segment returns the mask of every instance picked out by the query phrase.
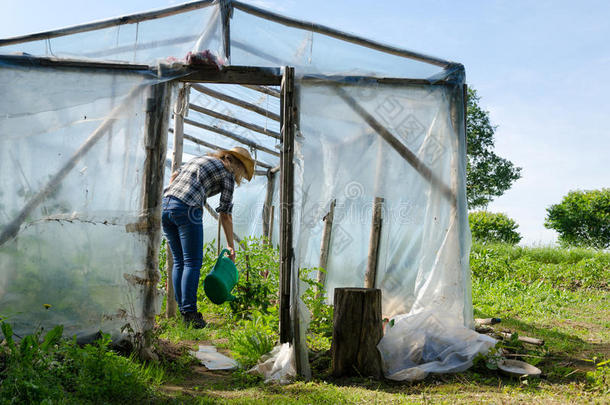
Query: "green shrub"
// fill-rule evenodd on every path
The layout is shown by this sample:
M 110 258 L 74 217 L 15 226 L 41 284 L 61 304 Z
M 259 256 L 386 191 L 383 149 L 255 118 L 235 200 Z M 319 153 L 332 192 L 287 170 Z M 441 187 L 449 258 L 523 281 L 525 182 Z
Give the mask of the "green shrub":
M 482 242 L 502 242 L 512 244 L 517 244 L 522 238 L 516 230 L 518 226 L 514 220 L 501 213 L 493 213 L 486 211 L 477 211 L 469 213 L 469 222 L 473 238 Z
M 61 340 L 63 327 L 59 326 L 51 330 L 42 339 L 40 331 L 25 337 L 18 343 L 13 340 L 13 332 L 9 323 L 3 322 L 2 329 L 6 344 L 0 347 L 0 403 L 124 403 L 126 397 L 135 402 L 149 400 L 154 396 L 153 389 L 160 384 L 163 377 L 162 370 L 154 366 L 138 364 L 133 358 L 123 357 L 109 350 L 110 337 L 105 335 L 95 343 L 81 347 L 76 344 L 76 340 Z
M 588 191 L 572 191 L 567 194 L 560 203 L 547 207 L 547 215 L 544 226 L 553 229 L 559 233 L 559 241 L 565 245 L 592 247 L 601 249 L 610 248 L 610 188 Z

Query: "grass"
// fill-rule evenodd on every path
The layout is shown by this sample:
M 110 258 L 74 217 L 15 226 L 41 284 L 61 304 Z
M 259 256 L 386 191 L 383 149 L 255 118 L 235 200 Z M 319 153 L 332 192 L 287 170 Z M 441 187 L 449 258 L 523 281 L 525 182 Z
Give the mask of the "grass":
M 313 367 L 318 372 L 310 382 L 298 381 L 286 386 L 266 385 L 254 377 L 238 373 L 223 381 L 201 382 L 196 391 L 184 390 L 180 400 L 195 403 L 277 404 L 326 403 L 452 403 L 491 402 L 562 403 L 587 402 L 602 403 L 610 401 L 610 373 L 603 361 L 609 358 L 610 304 L 610 254 L 588 249 L 567 249 L 546 247 L 526 248 L 500 244 L 494 245 L 475 244 L 472 249 L 471 264 L 473 275 L 473 300 L 476 317 L 501 317 L 502 322 L 497 329 L 543 339 L 546 344 L 542 347 L 522 345 L 515 350 L 525 360 L 535 364 L 543 370 L 543 379 L 512 379 L 487 368 L 482 360 L 471 369 L 459 374 L 433 375 L 421 382 L 399 384 L 386 381 L 382 382 L 363 379 L 332 379 L 326 372 L 331 362 L 322 360 L 322 367 Z M 230 315 L 218 313 L 218 308 L 209 308 L 222 318 Z M 223 333 L 220 327 L 215 333 L 220 337 Z M 318 337 L 312 342 L 323 340 Z
M 320 334 L 309 338 L 310 346 L 317 354 L 312 357 L 313 381 L 298 381 L 284 386 L 264 384 L 260 378 L 240 370 L 233 372 L 207 372 L 186 353 L 200 344 L 215 344 L 221 351 L 232 354 L 247 367 L 277 339 L 277 312 L 274 305 L 268 308 L 268 313 L 234 314 L 227 303 L 217 307 L 199 296 L 199 304 L 209 324 L 203 331 L 187 328 L 180 321 L 159 318 L 157 347 L 162 361 L 157 365 L 140 364 L 133 358 L 121 357 L 109 351 L 105 342 L 83 348 L 58 341 L 36 349 L 40 353 L 33 357 L 27 349 L 15 348 L 22 360 L 9 364 L 6 343 L 2 348 L 0 403 L 8 403 L 16 397 L 25 402 L 41 402 L 46 397 L 49 403 L 124 403 L 127 399 L 132 402 L 206 404 L 267 404 L 470 403 L 475 402 L 508 403 L 610 403 L 610 369 L 607 361 L 610 356 L 610 254 L 586 249 L 535 248 L 474 244 L 471 256 L 473 302 L 476 317 L 500 317 L 502 321 L 497 328 L 545 340 L 545 346 L 538 347 L 509 342 L 504 345 L 518 345 L 513 350 L 525 360 L 536 364 L 544 373 L 540 379 L 515 379 L 504 376 L 486 366 L 485 358 L 478 360 L 472 368 L 460 374 L 432 375 L 423 381 L 411 383 L 397 383 L 359 378 L 334 379 L 329 376 L 328 338 Z M 73 366 L 57 374 L 54 364 L 58 359 Z M 46 359 L 38 362 L 32 358 Z

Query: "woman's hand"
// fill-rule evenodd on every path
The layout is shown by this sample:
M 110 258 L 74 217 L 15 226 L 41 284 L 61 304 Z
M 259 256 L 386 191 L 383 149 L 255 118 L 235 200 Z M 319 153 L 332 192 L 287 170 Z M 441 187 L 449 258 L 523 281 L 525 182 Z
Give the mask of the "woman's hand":
M 228 257 L 235 263 L 235 252 L 233 248 L 229 246 L 227 246 L 227 248 L 229 251 L 230 252 Z

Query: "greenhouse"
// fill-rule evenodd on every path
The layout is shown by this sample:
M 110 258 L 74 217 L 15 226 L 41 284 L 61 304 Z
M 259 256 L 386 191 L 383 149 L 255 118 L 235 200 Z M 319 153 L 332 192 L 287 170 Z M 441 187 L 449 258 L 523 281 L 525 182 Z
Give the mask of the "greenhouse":
M 64 325 L 66 334 L 87 341 L 100 330 L 117 335 L 139 336 L 148 347 L 147 337 L 160 310 L 159 265 L 161 195 L 172 171 L 193 157 L 237 145 L 249 148 L 256 161 L 256 177 L 236 190 L 234 213 L 235 237 L 264 236 L 280 249 L 280 341 L 291 344 L 298 374 L 309 375 L 305 338 L 309 317 L 300 301 L 299 269 L 324 268 L 317 276 L 331 301 L 336 287 L 365 287 L 381 289 L 383 317 L 394 321 L 379 345 L 387 378 L 412 379 L 431 371 L 455 371 L 469 367 L 473 355 L 494 345 L 474 332 L 469 269 L 470 233 L 467 221 L 465 119 L 465 71 L 461 64 L 393 47 L 313 23 L 290 18 L 238 1 L 201 0 L 164 9 L 46 32 L 0 40 L 0 290 L 0 316 L 11 318 L 16 334 L 25 334 L 40 326 Z M 207 201 L 203 232 L 206 241 L 217 239 L 216 200 Z

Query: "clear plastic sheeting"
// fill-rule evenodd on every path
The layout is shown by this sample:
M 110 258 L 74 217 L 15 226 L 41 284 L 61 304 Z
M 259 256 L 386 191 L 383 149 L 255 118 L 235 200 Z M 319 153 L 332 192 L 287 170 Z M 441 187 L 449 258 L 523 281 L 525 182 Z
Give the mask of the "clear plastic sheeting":
M 59 324 L 64 325 L 66 334 L 85 337 L 101 330 L 117 335 L 124 326 L 136 332 L 141 331 L 144 287 L 136 281 L 145 277 L 148 235 L 127 232 L 127 224 L 137 223 L 142 213 L 142 184 L 145 155 L 144 143 L 147 89 L 155 80 L 139 73 L 25 67 L 5 65 L 0 66 L 0 109 L 3 113 L 0 122 L 0 233 L 4 233 L 27 205 L 91 138 L 92 134 L 104 127 L 98 139 L 61 181 L 25 218 L 16 236 L 0 245 L 0 313 L 13 323 L 15 332 L 22 337 L 37 327 L 49 328 Z
M 51 193 L 27 215 L 16 238 L 0 246 L 0 315 L 13 317 L 18 332 L 37 325 L 65 324 L 67 333 L 93 333 L 102 325 L 116 331 L 127 324 L 137 332 L 142 318 L 143 294 L 142 277 L 149 240 L 143 234 L 126 231 L 141 218 L 146 122 L 146 87 L 156 81 L 132 69 L 184 59 L 187 53 L 209 50 L 228 68 L 214 77 L 244 78 L 238 65 L 296 68 L 296 124 L 293 229 L 292 319 L 300 333 L 292 346 L 281 346 L 268 364 L 270 376 L 292 374 L 296 355 L 306 376 L 308 311 L 298 299 L 303 292 L 298 271 L 319 266 L 323 221 L 332 201 L 336 201 L 325 288 L 330 301 L 335 287 L 363 287 L 367 264 L 374 198 L 384 198 L 375 287 L 382 289 L 382 316 L 399 320 L 384 340 L 388 375 L 420 376 L 441 366 L 451 371 L 467 365 L 470 354 L 481 351 L 485 345 L 466 332 L 473 322 L 468 261 L 470 245 L 465 188 L 464 70 L 461 65 L 386 46 L 320 26 L 289 19 L 238 2 L 224 1 L 176 6 L 171 13 L 147 14 L 159 18 L 115 21 L 116 26 L 63 36 L 56 32 L 36 36 L 45 39 L 0 46 L 0 54 L 21 53 L 51 57 L 126 63 L 112 72 L 94 64 L 69 68 L 0 66 L 0 232 L 65 163 L 94 130 L 106 122 L 106 132 Z M 280 115 L 280 99 L 237 84 L 203 84 L 207 88 L 244 101 L 256 108 L 244 108 L 192 88 L 185 120 L 184 161 L 217 148 L 232 148 L 244 138 L 256 160 L 277 168 L 284 145 L 277 139 L 281 124 L 265 111 Z M 234 191 L 234 232 L 241 237 L 262 235 L 262 213 L 268 187 L 267 166 L 256 166 L 260 174 Z M 275 244 L 279 241 L 279 172 L 273 190 Z M 217 221 L 204 215 L 204 236 L 207 243 L 217 238 Z M 200 107 L 259 126 L 258 131 L 213 116 Z M 207 202 L 215 209 L 217 196 Z
M 472 365 L 472 361 L 477 354 L 485 354 L 498 343 L 495 339 L 466 328 L 450 316 L 434 311 L 428 311 L 410 315 L 402 315 L 393 319 L 393 326 L 387 325 L 384 336 L 378 345 L 382 358 L 385 377 L 389 379 L 399 381 L 411 381 L 424 379 L 429 373 L 448 373 L 464 371 Z
M 264 375 L 265 383 L 272 383 L 287 384 L 296 376 L 295 357 L 295 352 L 294 347 L 288 343 L 284 343 L 284 344 L 277 346 L 268 354 L 263 356 L 255 367 L 249 370 L 249 373 Z
M 464 198 L 464 138 L 461 121 L 452 119 L 452 110 L 461 105 L 460 86 L 437 85 L 369 86 L 310 85 L 304 82 L 301 87 L 301 133 L 298 139 L 300 166 L 297 192 L 299 201 L 300 227 L 297 238 L 297 263 L 299 267 L 317 267 L 319 259 L 323 220 L 333 199 L 336 203 L 327 275 L 327 292 L 337 287 L 363 287 L 368 253 L 374 197 L 384 198 L 382 227 L 377 269 L 376 286 L 382 290 L 384 316 L 390 317 L 433 305 L 453 314 L 467 326 L 472 320 L 469 292 L 465 287 L 470 283 L 467 255 L 470 230 L 465 226 L 466 210 Z M 418 167 L 410 163 L 366 123 L 364 118 L 339 96 L 340 92 L 356 102 L 412 152 Z M 425 165 L 452 194 L 445 194 L 442 187 L 434 184 L 422 174 Z
M 95 60 L 154 65 L 160 60 L 165 60 L 169 58 L 184 59 L 188 52 L 196 52 L 206 50 L 212 51 L 215 55 L 224 59 L 222 48 L 220 16 L 218 6 L 211 5 L 207 7 L 161 18 L 127 24 L 123 24 L 101 29 L 41 40 L 0 47 L 0 54 L 10 54 L 16 52 L 24 52 L 34 56 Z

